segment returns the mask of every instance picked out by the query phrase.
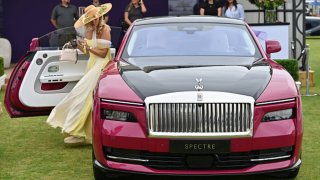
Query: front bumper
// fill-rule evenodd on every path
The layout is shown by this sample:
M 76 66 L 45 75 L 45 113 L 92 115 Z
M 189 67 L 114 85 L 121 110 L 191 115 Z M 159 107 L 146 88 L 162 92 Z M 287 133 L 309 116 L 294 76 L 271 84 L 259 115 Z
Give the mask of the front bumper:
M 301 159 L 297 159 L 299 160 L 289 167 L 284 168 L 282 167 L 291 162 L 290 160 L 283 162 L 272 163 L 260 165 L 256 165 L 258 166 L 252 168 L 239 171 L 200 171 L 202 170 L 194 171 L 150 171 L 152 170 L 146 171 L 137 171 L 137 169 L 142 168 L 138 166 L 140 165 L 131 165 L 109 161 L 107 163 L 115 167 L 122 167 L 122 169 L 109 168 L 109 167 L 104 166 L 96 160 L 94 160 L 94 168 L 95 168 L 102 172 L 107 173 L 109 172 L 123 174 L 132 174 L 155 175 L 169 175 L 188 176 L 192 175 L 193 176 L 211 176 L 234 175 L 247 175 L 262 174 L 275 173 L 293 171 L 297 170 L 300 166 L 302 162 Z M 265 169 L 263 170 L 257 170 L 259 169 Z M 274 167 L 279 167 L 277 168 Z
M 211 137 L 206 139 L 213 140 L 229 141 L 230 143 L 227 153 L 232 153 L 232 155 L 239 153 L 249 153 L 259 151 L 263 151 L 290 147 L 294 150 L 289 154 L 274 156 L 276 161 L 270 161 L 273 157 L 267 157 L 268 161 L 264 156 L 246 158 L 250 161 L 256 160 L 262 163 L 250 164 L 246 167 L 236 168 L 231 167 L 216 169 L 205 168 L 185 169 L 181 168 L 173 169 L 165 165 L 165 168 L 155 168 L 154 164 L 142 163 L 145 161 L 154 162 L 154 159 L 144 158 L 147 156 L 134 154 L 136 156 L 121 155 L 112 153 L 108 154 L 103 148 L 110 148 L 128 150 L 135 150 L 140 152 L 155 153 L 173 153 L 171 141 L 178 138 L 172 137 L 149 137 L 147 123 L 145 116 L 145 110 L 141 107 L 133 112 L 139 121 L 135 122 L 114 121 L 105 119 L 100 119 L 99 113 L 101 108 L 97 106 L 95 114 L 94 129 L 94 142 L 93 142 L 96 159 L 95 166 L 106 170 L 124 172 L 129 172 L 141 174 L 178 175 L 236 175 L 265 173 L 290 170 L 290 168 L 294 168 L 296 164 L 299 166 L 301 162 L 299 158 L 301 142 L 301 135 L 299 122 L 301 121 L 300 118 L 296 119 L 291 119 L 279 121 L 261 122 L 266 110 L 259 106 L 255 109 L 253 133 L 251 137 Z M 128 111 L 126 107 L 121 107 L 108 104 L 105 108 L 115 109 L 121 111 Z M 178 141 L 182 139 L 196 141 L 202 139 L 194 137 L 179 138 Z M 216 168 L 221 164 L 214 164 Z M 273 107 L 268 107 L 271 112 Z M 215 158 L 212 162 L 216 163 Z M 190 168 L 190 164 L 186 165 Z
M 230 153 L 236 153 L 247 152 L 288 147 L 292 147 L 294 150 L 290 157 L 275 161 L 269 161 L 262 163 L 260 163 L 241 168 L 215 169 L 198 169 L 194 170 L 180 169 L 170 169 L 172 168 L 162 169 L 154 168 L 151 166 L 147 166 L 138 163 L 134 164 L 126 161 L 116 161 L 112 159 L 107 159 L 103 147 L 143 151 L 157 153 L 170 153 L 169 139 L 157 138 L 148 138 L 139 123 L 133 123 L 104 120 L 102 125 L 101 140 L 101 144 L 95 143 L 95 152 L 97 159 L 95 166 L 102 170 L 116 171 L 128 173 L 169 175 L 224 175 L 255 174 L 289 170 L 290 168 L 294 168 L 296 164 L 300 165 L 301 161 L 299 159 L 300 149 L 295 146 L 296 141 L 294 121 L 290 120 L 275 122 L 262 123 L 256 130 L 252 138 L 231 138 Z M 126 158 L 129 156 L 124 156 L 122 157 Z M 277 127 L 276 131 L 273 130 Z

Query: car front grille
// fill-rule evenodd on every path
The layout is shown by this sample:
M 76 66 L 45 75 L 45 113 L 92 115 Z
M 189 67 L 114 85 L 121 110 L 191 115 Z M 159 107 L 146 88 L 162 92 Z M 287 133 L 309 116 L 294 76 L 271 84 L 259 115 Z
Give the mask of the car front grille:
M 174 137 L 199 137 L 203 136 L 216 137 L 245 136 L 251 136 L 253 124 L 253 102 L 251 98 L 245 99 L 241 96 L 243 101 L 239 101 L 241 98 L 237 99 L 237 95 L 227 98 L 223 101 L 220 100 L 229 95 L 226 93 L 220 93 L 218 102 L 214 102 L 215 99 L 204 102 L 184 102 L 185 100 L 180 100 L 176 98 L 173 102 L 165 102 L 165 98 L 161 98 L 162 102 L 153 102 L 151 101 L 147 102 L 147 114 L 149 135 L 156 137 L 167 137 L 165 136 Z M 210 93 L 203 97 L 213 97 L 216 95 Z M 176 97 L 179 97 L 179 93 L 177 93 Z
M 123 149 L 104 147 L 104 154 L 106 159 L 117 162 L 133 164 L 137 164 L 149 167 L 154 169 L 171 170 L 190 170 L 194 169 L 209 170 L 218 170 L 241 169 L 251 167 L 258 164 L 264 163 L 277 162 L 287 160 L 291 158 L 293 153 L 293 147 L 286 147 L 275 149 L 271 149 L 258 151 L 242 152 L 219 153 L 213 154 L 186 154 L 164 153 L 156 153 L 144 151 Z
M 191 132 L 198 133 L 213 133 L 236 132 L 245 132 L 250 130 L 251 124 L 251 113 L 250 104 L 240 103 L 211 103 L 199 104 L 201 103 L 180 104 L 176 103 L 172 104 L 166 103 L 161 104 L 149 104 L 149 129 L 154 132 L 168 132 L 187 133 Z

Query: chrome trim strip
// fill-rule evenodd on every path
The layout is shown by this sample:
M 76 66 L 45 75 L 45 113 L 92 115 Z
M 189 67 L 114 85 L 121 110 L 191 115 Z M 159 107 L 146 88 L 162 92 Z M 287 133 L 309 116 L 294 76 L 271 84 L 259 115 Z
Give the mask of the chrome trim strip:
M 292 169 L 294 169 L 301 165 L 302 162 L 300 158 L 291 168 Z
M 252 137 L 252 132 L 237 132 L 219 133 L 183 133 L 165 132 L 151 132 L 149 129 L 149 137 L 158 138 L 198 138 L 212 138 L 210 139 L 218 138 L 216 139 L 225 138 L 239 138 L 248 137 Z
M 141 159 L 129 158 L 119 157 L 107 155 L 107 158 L 118 160 L 125 160 L 130 161 L 145 162 L 149 162 L 149 160 Z
M 270 158 L 255 159 L 250 159 L 250 161 L 255 162 L 259 162 L 263 161 L 274 160 L 283 159 L 291 157 L 291 155 L 285 155 L 287 156 L 282 156 Z
M 94 159 L 94 164 L 100 168 L 106 170 L 106 169 L 99 161 L 95 160 Z
M 273 104 L 282 103 L 288 102 L 295 101 L 295 98 L 290 98 L 288 99 L 278 100 L 274 101 L 270 101 L 258 103 L 256 103 L 256 106 L 265 105 Z
M 129 102 L 125 101 L 109 100 L 110 99 L 101 99 L 102 102 L 114 103 L 123 104 L 131 105 L 140 106 L 144 106 L 144 104 L 142 103 Z

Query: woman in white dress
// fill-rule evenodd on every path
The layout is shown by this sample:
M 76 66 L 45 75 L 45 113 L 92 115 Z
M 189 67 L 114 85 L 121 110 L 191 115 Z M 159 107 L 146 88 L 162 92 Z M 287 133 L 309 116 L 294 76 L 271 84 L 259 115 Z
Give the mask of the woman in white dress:
M 92 5 L 85 8 L 85 12 L 74 25 L 78 33 L 82 33 L 85 38 L 84 40 L 78 40 L 78 47 L 84 54 L 89 54 L 89 58 L 85 74 L 68 95 L 59 103 L 56 106 L 52 111 L 46 122 L 55 128 L 58 127 L 62 128 L 62 132 L 68 136 L 63 140 L 67 144 L 78 144 L 91 143 L 92 139 L 91 126 L 91 109 L 93 100 L 92 99 L 92 92 L 97 82 L 102 70 L 111 58 L 109 49 L 111 45 L 110 27 L 103 22 L 103 15 L 107 13 L 113 6 L 109 3 L 96 7 Z
M 237 0 L 227 0 L 226 4 L 225 5 L 222 10 L 223 12 L 223 16 L 226 17 L 238 19 L 245 20 L 245 15 L 243 6 L 241 4 L 237 3 Z

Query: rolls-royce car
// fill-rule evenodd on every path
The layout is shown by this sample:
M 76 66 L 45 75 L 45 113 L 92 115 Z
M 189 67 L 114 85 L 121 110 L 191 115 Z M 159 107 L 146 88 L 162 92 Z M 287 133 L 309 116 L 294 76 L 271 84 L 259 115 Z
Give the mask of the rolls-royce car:
M 269 174 L 292 178 L 297 176 L 301 163 L 301 148 L 303 132 L 303 125 L 300 94 L 293 79 L 285 69 L 270 58 L 272 53 L 281 51 L 281 46 L 277 40 L 267 40 L 264 51 L 254 33 L 246 23 L 240 20 L 216 17 L 185 16 L 187 17 L 166 17 L 148 18 L 135 21 L 126 33 L 114 59 L 107 64 L 102 73 L 93 94 L 93 115 L 92 119 L 93 139 L 93 171 L 96 179 L 113 178 L 131 174 L 195 176 Z M 18 106 L 10 111 L 17 116 L 43 114 L 70 90 L 72 84 L 52 86 L 60 83 L 61 77 L 67 75 L 70 68 L 65 68 L 64 64 L 56 64 L 57 52 L 45 51 L 35 51 L 23 68 L 15 71 L 15 76 L 10 78 L 6 99 L 6 106 L 15 102 Z M 40 72 L 32 79 L 24 79 L 32 72 Z M 43 103 L 44 100 L 56 100 L 50 104 Z M 36 68 L 29 72 L 30 67 Z M 22 89 L 29 83 L 28 88 Z M 14 92 L 17 96 L 10 96 Z M 28 93 L 32 90 L 32 96 Z
M 282 50 L 278 41 L 270 40 L 266 42 L 266 52 L 264 52 L 250 27 L 243 21 L 223 18 L 203 17 L 166 17 L 137 20 L 125 35 L 116 59 L 105 68 L 94 94 L 93 119 L 93 160 L 95 177 L 114 176 L 129 173 L 167 175 L 224 175 L 270 173 L 277 172 L 277 176 L 296 177 L 301 163 L 302 119 L 300 96 L 294 81 L 287 71 L 270 59 L 270 54 Z

